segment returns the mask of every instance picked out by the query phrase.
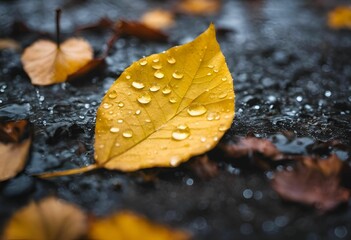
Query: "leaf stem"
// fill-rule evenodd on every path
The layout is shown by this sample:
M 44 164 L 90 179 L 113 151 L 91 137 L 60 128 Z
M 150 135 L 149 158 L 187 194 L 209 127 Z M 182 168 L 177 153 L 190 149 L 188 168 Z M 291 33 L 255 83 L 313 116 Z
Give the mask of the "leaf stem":
M 38 174 L 34 174 L 34 176 L 45 179 L 46 178 L 58 177 L 62 176 L 66 176 L 83 173 L 88 172 L 92 170 L 100 168 L 101 167 L 96 164 L 93 164 L 88 166 L 75 169 L 71 169 L 60 171 L 53 172 L 49 172 Z
M 60 46 L 60 22 L 61 14 L 61 10 L 62 9 L 58 8 L 56 10 L 56 42 L 58 49 Z

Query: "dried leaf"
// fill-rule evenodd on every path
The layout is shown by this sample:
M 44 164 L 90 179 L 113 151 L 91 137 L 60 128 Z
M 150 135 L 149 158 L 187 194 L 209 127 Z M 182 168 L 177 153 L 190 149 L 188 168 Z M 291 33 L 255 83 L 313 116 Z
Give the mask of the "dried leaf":
M 87 64 L 93 57 L 93 51 L 89 43 L 82 39 L 71 38 L 62 43 L 58 47 L 56 43 L 46 40 L 40 40 L 25 49 L 21 59 L 25 70 L 29 76 L 33 84 L 38 85 L 48 85 L 63 82 L 68 78 L 68 76 L 76 72 Z
M 27 206 L 14 214 L 7 224 L 4 235 L 5 239 L 24 239 L 47 240 L 62 239 L 69 240 L 73 240 L 77 239 L 85 234 L 87 230 L 86 218 L 84 214 L 81 210 L 74 206 L 56 198 L 51 197 L 42 200 L 39 202 L 32 202 Z
M 116 30 L 117 34 L 119 34 L 123 36 L 132 36 L 143 40 L 154 41 L 158 41 L 165 42 L 168 40 L 168 36 L 159 30 L 152 28 L 148 26 L 143 23 L 135 21 L 130 21 L 120 20 L 116 25 Z
M 234 100 L 233 81 L 215 37 L 215 29 L 212 24 L 209 29 L 192 42 L 181 46 L 172 48 L 163 53 L 151 55 L 132 64 L 111 87 L 106 94 L 98 110 L 95 134 L 95 158 L 98 166 L 125 171 L 132 171 L 144 168 L 157 167 L 174 167 L 187 160 L 192 156 L 202 154 L 215 146 L 224 133 L 231 125 L 234 114 Z
M 6 39 L 0 39 L 0 50 L 7 49 L 19 50 L 21 48 L 18 42 L 12 39 L 4 38 Z
M 340 186 L 340 172 L 342 163 L 336 156 L 332 156 L 327 159 L 313 159 L 307 158 L 297 162 L 297 167 L 292 171 L 282 171 L 276 172 L 275 176 L 272 182 L 273 189 L 284 199 L 301 203 L 313 206 L 321 212 L 325 212 L 333 209 L 341 203 L 347 202 L 350 197 L 350 190 Z
M 204 155 L 195 157 L 189 164 L 189 165 L 191 169 L 196 175 L 197 176 L 202 179 L 209 179 L 214 177 L 218 175 L 218 165 L 214 162 L 210 160 L 207 154 Z
M 155 9 L 145 13 L 141 18 L 140 22 L 144 24 L 149 27 L 160 30 L 163 29 L 170 27 L 174 24 L 174 15 L 172 12 L 161 9 Z
M 336 29 L 340 29 L 344 28 L 347 29 L 351 29 L 351 6 L 340 6 L 329 12 L 328 17 L 328 24 L 330 28 Z
M 221 7 L 221 1 L 219 0 L 179 0 L 177 6 L 178 11 L 189 14 L 200 15 L 210 15 L 218 13 Z
M 134 214 L 130 212 L 122 212 L 103 219 L 99 219 L 92 222 L 89 233 L 89 239 L 99 239 L 112 240 L 116 239 L 125 240 L 137 240 L 141 239 L 146 240 L 186 240 L 191 238 L 187 233 L 177 230 L 173 230 L 161 225 L 149 222 L 149 220 Z
M 259 154 L 265 157 L 269 158 L 273 160 L 282 158 L 282 154 L 276 147 L 272 142 L 266 139 L 262 139 L 253 137 L 245 137 L 247 138 L 240 137 L 236 141 L 224 144 L 220 146 L 227 156 L 231 158 L 238 158 L 247 157 L 251 156 L 255 154 Z
M 13 177 L 22 170 L 26 162 L 29 150 L 31 144 L 31 140 L 28 121 L 24 120 L 19 120 L 19 121 L 0 123 L 0 181 L 3 181 Z

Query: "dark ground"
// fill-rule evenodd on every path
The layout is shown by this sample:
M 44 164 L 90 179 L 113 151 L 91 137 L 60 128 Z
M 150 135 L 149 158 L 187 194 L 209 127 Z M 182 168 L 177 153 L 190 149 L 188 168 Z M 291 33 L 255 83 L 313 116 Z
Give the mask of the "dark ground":
M 86 77 L 83 81 L 59 84 L 47 87 L 33 87 L 20 64 L 20 53 L 6 50 L 0 52 L 0 116 L 12 119 L 28 118 L 34 127 L 34 137 L 30 159 L 23 173 L 16 178 L 0 185 L 0 227 L 12 213 L 31 199 L 39 199 L 51 193 L 80 206 L 85 210 L 100 216 L 121 209 L 130 209 L 146 215 L 154 220 L 191 231 L 199 239 L 351 239 L 351 207 L 345 206 L 325 215 L 320 215 L 310 208 L 282 201 L 268 184 L 273 172 L 237 169 L 217 156 L 220 169 L 220 175 L 207 181 L 198 179 L 192 172 L 183 168 L 162 170 L 155 182 L 146 184 L 139 174 L 125 174 L 120 172 L 101 170 L 75 176 L 52 179 L 44 181 L 29 176 L 33 173 L 71 168 L 87 165 L 93 161 L 93 141 L 96 110 L 106 90 L 128 65 L 145 55 L 162 51 L 177 43 L 181 44 L 191 40 L 206 28 L 212 20 L 219 27 L 225 27 L 234 31 L 217 37 L 235 81 L 236 101 L 236 117 L 231 129 L 225 136 L 225 140 L 252 132 L 257 136 L 270 138 L 278 134 L 278 147 L 289 153 L 305 153 L 308 145 L 317 140 L 340 140 L 346 145 L 351 145 L 351 32 L 330 30 L 326 25 L 326 12 L 343 1 L 316 0 L 312 1 L 271 0 L 231 1 L 227 0 L 219 16 L 209 17 L 178 16 L 176 25 L 168 31 L 172 43 L 165 44 L 129 39 L 119 39 L 107 60 L 107 66 L 104 70 Z M 95 22 L 101 17 L 136 19 L 146 10 L 158 6 L 164 6 L 175 1 L 111 1 L 80 0 L 72 1 L 0 1 L 0 37 L 11 37 L 11 24 L 18 19 L 38 30 L 54 32 L 54 9 L 59 6 L 63 9 L 62 28 L 64 33 L 70 35 L 76 26 Z M 91 43 L 98 54 L 110 33 L 99 34 L 86 32 L 82 35 Z M 12 36 L 25 47 L 38 38 L 37 34 L 30 33 Z M 286 139 L 279 135 L 283 130 L 296 133 L 297 140 L 285 143 Z M 342 159 L 350 162 L 350 152 L 337 151 Z

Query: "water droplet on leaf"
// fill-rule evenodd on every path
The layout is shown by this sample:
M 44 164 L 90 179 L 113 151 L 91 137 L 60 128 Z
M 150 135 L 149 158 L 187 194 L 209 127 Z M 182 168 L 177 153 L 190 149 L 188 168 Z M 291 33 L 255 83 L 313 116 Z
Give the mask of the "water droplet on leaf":
M 131 138 L 133 135 L 133 133 L 131 129 L 126 129 L 128 130 L 125 130 L 122 134 L 123 137 L 127 138 Z
M 156 83 L 152 85 L 149 90 L 152 92 L 157 92 L 160 88 L 160 86 Z
M 169 100 L 170 103 L 176 103 L 177 101 L 178 100 L 174 97 L 170 97 Z
M 117 94 L 115 90 L 111 91 L 111 93 L 109 93 L 108 97 L 111 99 L 115 99 L 117 96 Z
M 172 138 L 175 140 L 183 140 L 189 137 L 190 135 L 190 130 L 188 126 L 184 124 L 179 124 L 181 125 L 178 125 L 172 133 Z
M 184 75 L 180 72 L 176 70 L 173 74 L 172 73 L 173 78 L 178 79 L 182 79 Z
M 165 95 L 170 94 L 172 90 L 167 84 L 162 90 L 162 93 Z
M 187 111 L 190 116 L 198 116 L 202 115 L 207 112 L 207 110 L 203 105 L 199 104 L 192 104 L 192 105 L 188 107 Z
M 159 79 L 162 79 L 164 77 L 164 73 L 159 70 L 157 70 L 154 74 L 155 77 Z
M 132 81 L 132 86 L 136 89 L 143 89 L 145 86 L 143 83 L 134 81 L 133 83 Z
M 117 133 L 121 130 L 117 127 L 111 127 L 110 130 L 111 133 Z
M 150 94 L 146 93 L 144 93 L 138 97 L 137 100 L 139 103 L 143 104 L 147 104 L 151 101 L 151 97 Z
M 168 63 L 171 64 L 175 64 L 176 62 L 175 58 L 171 57 L 168 57 L 167 60 Z

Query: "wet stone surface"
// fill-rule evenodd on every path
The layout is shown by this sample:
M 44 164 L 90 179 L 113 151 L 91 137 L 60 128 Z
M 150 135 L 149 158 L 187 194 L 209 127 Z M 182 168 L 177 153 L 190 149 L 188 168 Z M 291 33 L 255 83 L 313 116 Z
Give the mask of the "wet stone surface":
M 42 87 L 32 86 L 20 63 L 20 53 L 9 50 L 0 51 L 0 117 L 10 119 L 28 118 L 34 127 L 34 136 L 30 159 L 24 171 L 19 176 L 0 185 L 0 226 L 4 224 L 10 215 L 31 199 L 38 199 L 48 195 L 56 195 L 80 206 L 87 211 L 102 216 L 120 209 L 130 209 L 146 215 L 152 219 L 188 230 L 193 233 L 196 239 L 298 239 L 349 239 L 351 235 L 351 208 L 346 206 L 321 216 L 309 208 L 282 201 L 268 184 L 274 173 L 247 169 L 240 169 L 222 161 L 220 156 L 216 156 L 220 169 L 219 175 L 206 181 L 200 179 L 184 167 L 173 169 L 162 169 L 154 182 L 145 182 L 139 174 L 126 174 L 116 171 L 98 170 L 81 175 L 44 180 L 35 179 L 31 174 L 61 169 L 77 168 L 93 163 L 93 141 L 96 111 L 105 92 L 126 67 L 143 56 L 162 51 L 177 43 L 181 44 L 191 40 L 206 28 L 211 21 L 217 26 L 230 29 L 230 33 L 218 35 L 218 39 L 235 81 L 236 101 L 236 116 L 233 125 L 224 137 L 224 141 L 248 134 L 270 138 L 281 151 L 294 154 L 308 154 L 308 146 L 317 141 L 339 140 L 346 145 L 351 145 L 351 61 L 351 31 L 331 31 L 326 25 L 326 12 L 344 1 L 298 1 L 282 0 L 224 1 L 222 12 L 216 16 L 210 17 L 178 16 L 176 25 L 168 31 L 170 43 L 145 42 L 132 38 L 123 38 L 116 42 L 106 62 L 106 68 L 77 81 Z M 136 19 L 149 8 L 165 6 L 173 1 L 83 1 L 0 1 L 0 37 L 11 37 L 18 40 L 24 48 L 40 37 L 36 33 L 11 34 L 11 26 L 14 21 L 23 21 L 36 30 L 54 32 L 54 9 L 59 6 L 63 9 L 62 27 L 64 35 L 70 35 L 77 26 L 95 22 L 101 17 Z M 83 32 L 83 36 L 92 44 L 96 54 L 100 53 L 109 33 Z M 335 150 L 342 160 L 350 162 L 350 151 Z M 288 140 L 281 132 L 292 132 L 295 138 Z

